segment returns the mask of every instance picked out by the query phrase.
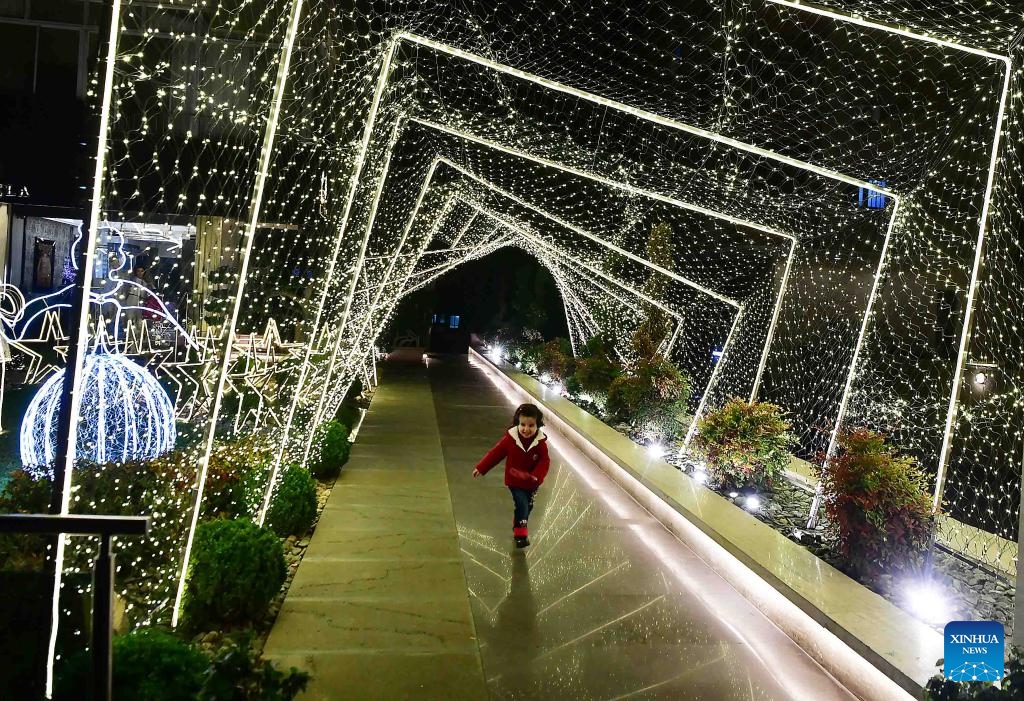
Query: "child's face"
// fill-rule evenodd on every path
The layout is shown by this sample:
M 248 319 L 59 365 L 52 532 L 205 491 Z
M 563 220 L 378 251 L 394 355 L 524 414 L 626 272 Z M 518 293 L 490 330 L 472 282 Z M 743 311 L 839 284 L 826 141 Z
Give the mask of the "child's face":
M 518 427 L 519 434 L 525 438 L 530 438 L 536 433 L 537 429 L 536 419 L 532 417 L 520 416 Z

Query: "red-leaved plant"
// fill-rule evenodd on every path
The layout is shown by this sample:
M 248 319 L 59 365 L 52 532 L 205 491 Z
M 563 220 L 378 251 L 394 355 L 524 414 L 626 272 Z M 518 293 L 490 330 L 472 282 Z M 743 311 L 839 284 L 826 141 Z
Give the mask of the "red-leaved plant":
M 915 567 L 929 546 L 935 520 L 927 487 L 927 478 L 911 458 L 894 454 L 882 435 L 864 428 L 856 428 L 844 433 L 839 439 L 840 451 L 819 470 L 825 512 L 840 553 L 857 575 L 872 577 L 884 572 L 896 572 Z

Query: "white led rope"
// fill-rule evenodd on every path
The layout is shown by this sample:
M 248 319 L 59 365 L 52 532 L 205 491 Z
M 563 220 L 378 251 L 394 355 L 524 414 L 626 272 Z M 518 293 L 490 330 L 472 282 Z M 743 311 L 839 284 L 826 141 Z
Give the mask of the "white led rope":
M 111 106 L 121 12 L 121 0 L 112 0 L 111 14 L 100 111 L 100 120 L 90 208 L 90 235 L 87 242 L 82 276 L 87 290 L 92 284 L 99 222 L 101 217 L 102 189 L 110 127 Z M 60 514 L 67 515 L 70 511 L 72 475 L 76 459 L 78 421 L 80 416 L 82 381 L 81 373 L 84 366 L 88 342 L 90 305 L 83 303 L 79 311 L 77 349 L 74 368 L 66 368 L 64 372 L 73 372 L 73 390 L 70 399 L 69 413 L 71 417 L 64 469 Z M 45 692 L 46 698 L 52 698 L 54 666 L 59 625 L 59 605 L 65 550 L 66 534 L 57 534 L 51 609 L 51 624 L 47 650 Z

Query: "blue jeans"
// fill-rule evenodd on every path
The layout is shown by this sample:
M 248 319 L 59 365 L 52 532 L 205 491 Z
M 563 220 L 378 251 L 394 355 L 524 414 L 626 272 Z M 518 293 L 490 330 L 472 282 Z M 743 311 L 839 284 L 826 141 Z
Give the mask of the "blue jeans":
M 524 537 L 528 535 L 527 530 L 527 525 L 529 516 L 533 509 L 536 490 L 530 490 L 514 487 L 509 487 L 514 503 L 514 513 L 513 526 L 514 534 L 518 537 Z

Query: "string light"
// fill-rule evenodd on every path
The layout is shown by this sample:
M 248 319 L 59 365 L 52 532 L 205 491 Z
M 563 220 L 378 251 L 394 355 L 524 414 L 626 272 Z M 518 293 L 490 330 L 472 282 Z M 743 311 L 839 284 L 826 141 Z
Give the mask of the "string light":
M 119 463 L 156 457 L 173 449 L 176 437 L 174 407 L 166 392 L 150 373 L 123 355 L 116 353 L 90 353 L 84 363 L 76 454 L 78 458 L 99 464 L 114 462 Z M 26 469 L 37 476 L 47 474 L 56 457 L 56 449 L 60 400 L 65 371 L 61 370 L 48 378 L 35 395 L 25 413 L 20 431 L 21 460 Z
M 91 83 L 104 119 L 91 225 L 192 226 L 196 244 L 150 251 L 163 267 L 154 295 L 175 302 L 162 311 L 185 347 L 155 354 L 133 336 L 136 367 L 177 387 L 174 410 L 201 435 L 185 452 L 199 469 L 191 495 L 193 528 L 204 498 L 206 466 L 216 441 L 256 432 L 271 441 L 274 470 L 260 490 L 265 513 L 281 465 L 309 459 L 316 425 L 335 411 L 356 378 L 372 379 L 367 365 L 402 298 L 464 263 L 514 245 L 549 269 L 561 294 L 574 353 L 595 333 L 614 336 L 613 353 L 628 362 L 628 339 L 653 307 L 672 322 L 658 347 L 694 379 L 692 438 L 698 416 L 730 395 L 773 401 L 788 411 L 804 458 L 833 450 L 841 425 L 870 424 L 932 470 L 950 515 L 1010 541 L 1016 536 L 1022 435 L 1000 418 L 1018 413 L 1022 354 L 1016 216 L 1023 172 L 1017 155 L 1024 96 L 1010 88 L 1021 58 L 1008 48 L 1022 21 L 1009 3 L 966 9 L 954 2 L 827 0 L 811 8 L 789 0 L 662 7 L 649 4 L 571 2 L 552 16 L 540 1 L 506 5 L 434 2 L 415 9 L 288 0 L 158 7 L 142 0 L 121 0 L 112 25 L 122 29 L 106 74 Z M 54 328 L 42 301 L 3 329 L 13 354 L 27 358 L 33 384 L 52 371 L 26 326 Z M 86 310 L 82 311 L 81 362 L 102 323 Z M 655 224 L 670 229 L 670 249 L 660 258 L 648 252 Z M 184 583 L 192 536 L 177 547 L 179 588 Z M 959 392 L 965 370 L 981 391 Z M 74 477 L 67 471 L 64 510 Z

